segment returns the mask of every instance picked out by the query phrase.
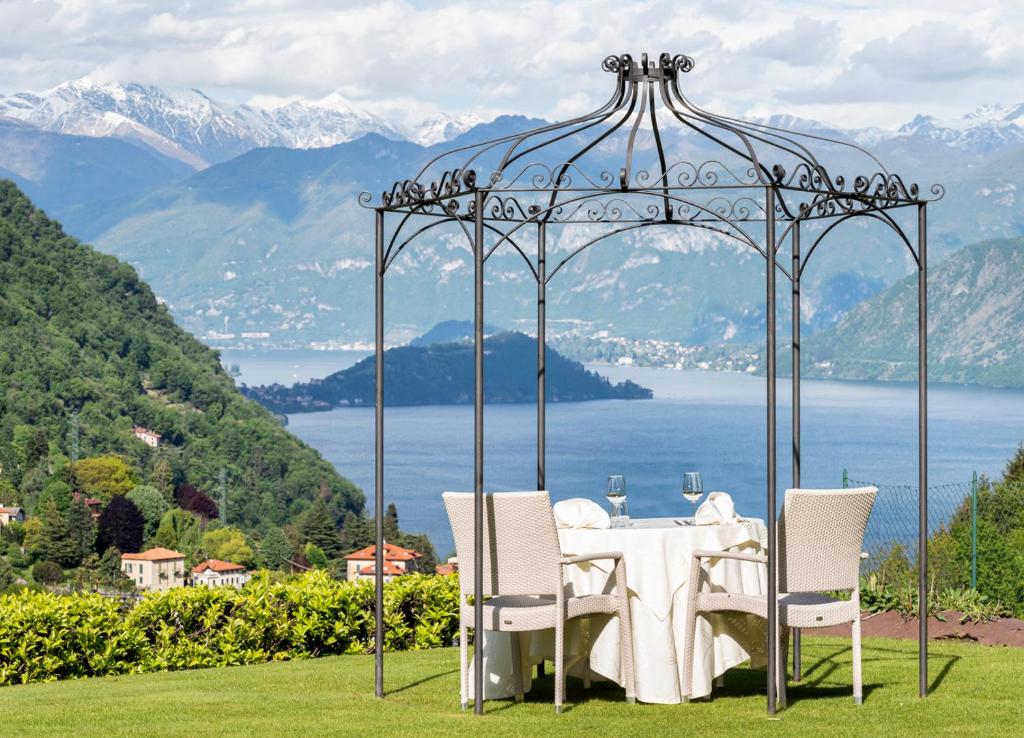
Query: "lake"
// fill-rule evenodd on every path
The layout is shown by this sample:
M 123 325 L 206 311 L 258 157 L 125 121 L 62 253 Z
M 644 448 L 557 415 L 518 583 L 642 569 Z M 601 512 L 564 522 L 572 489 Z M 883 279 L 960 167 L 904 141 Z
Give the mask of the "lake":
M 608 474 L 626 475 L 630 513 L 637 517 L 691 514 L 678 489 L 683 471 L 701 471 L 706 489 L 730 491 L 742 515 L 764 516 L 765 379 L 740 374 L 606 366 L 592 368 L 617 381 L 628 378 L 655 390 L 655 400 L 551 404 L 548 410 L 547 485 L 554 499 L 582 496 L 601 502 Z M 908 384 L 803 381 L 803 482 L 805 486 L 841 486 L 844 467 L 852 478 L 899 485 L 917 485 L 916 387 Z M 443 490 L 469 490 L 472 486 L 472 406 L 430 406 L 386 409 L 386 501 L 396 503 L 404 530 L 428 533 L 442 557 L 452 552 L 452 540 L 440 497 Z M 944 519 L 961 499 L 973 471 L 997 477 L 1024 436 L 1024 392 L 941 385 L 930 389 L 930 485 L 958 485 L 932 491 L 932 524 Z M 364 491 L 373 506 L 373 408 L 342 408 L 331 412 L 289 415 L 289 429 L 320 452 Z M 533 405 L 488 405 L 485 414 L 485 484 L 488 490 L 530 489 L 535 486 L 535 410 Z M 363 355 L 352 352 L 293 351 L 224 351 L 224 362 L 240 364 L 243 381 L 252 384 L 275 381 L 288 384 L 348 367 Z M 912 539 L 916 528 L 916 490 L 882 488 L 875 515 L 891 531 Z M 791 480 L 789 382 L 779 381 L 779 500 Z

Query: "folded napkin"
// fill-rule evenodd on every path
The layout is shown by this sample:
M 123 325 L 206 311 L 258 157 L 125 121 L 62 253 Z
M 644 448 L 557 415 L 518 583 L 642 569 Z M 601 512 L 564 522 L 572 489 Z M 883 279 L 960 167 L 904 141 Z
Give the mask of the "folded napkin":
M 610 518 L 607 512 L 598 504 L 585 498 L 574 498 L 558 502 L 553 507 L 557 528 L 584 528 L 605 529 L 610 528 Z
M 707 498 L 699 507 L 695 515 L 695 524 L 700 525 L 708 525 L 732 523 L 740 520 L 735 511 L 734 502 L 728 493 L 720 491 L 714 491 L 709 494 Z

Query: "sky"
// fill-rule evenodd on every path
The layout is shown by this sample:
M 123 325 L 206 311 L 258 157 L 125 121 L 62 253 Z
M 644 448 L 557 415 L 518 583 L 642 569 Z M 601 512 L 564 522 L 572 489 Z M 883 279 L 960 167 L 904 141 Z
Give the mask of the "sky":
M 216 99 L 271 105 L 294 99 L 318 99 L 334 91 L 375 112 L 403 121 L 439 111 L 487 116 L 516 112 L 549 119 L 587 112 L 607 100 L 613 82 L 599 67 L 607 54 L 686 53 L 697 63 L 684 81 L 684 91 L 700 106 L 733 115 L 789 114 L 849 126 L 897 126 L 920 112 L 954 118 L 985 104 L 1024 102 L 1024 4 L 1017 0 L 988 0 L 975 9 L 960 0 L 849 0 L 644 0 L 486 0 L 350 2 L 346 0 L 196 0 L 184 2 L 143 2 L 139 0 L 0 0 L 0 92 L 47 89 L 65 80 L 89 76 L 105 81 L 142 82 L 169 88 L 199 88 Z

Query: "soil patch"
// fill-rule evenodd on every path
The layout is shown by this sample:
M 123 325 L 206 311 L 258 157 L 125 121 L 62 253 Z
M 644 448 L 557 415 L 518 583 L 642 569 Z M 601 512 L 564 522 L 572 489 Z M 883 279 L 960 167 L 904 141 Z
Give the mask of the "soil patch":
M 928 630 L 929 640 L 956 640 L 991 645 L 1024 648 L 1024 621 L 1016 618 L 1001 618 L 992 621 L 959 623 L 963 613 L 953 611 L 944 612 L 945 621 L 929 617 Z M 875 614 L 866 614 L 862 616 L 861 628 L 863 637 L 876 637 L 917 640 L 918 635 L 918 618 L 905 619 L 894 610 Z M 807 630 L 808 635 L 839 636 L 850 637 L 851 625 Z

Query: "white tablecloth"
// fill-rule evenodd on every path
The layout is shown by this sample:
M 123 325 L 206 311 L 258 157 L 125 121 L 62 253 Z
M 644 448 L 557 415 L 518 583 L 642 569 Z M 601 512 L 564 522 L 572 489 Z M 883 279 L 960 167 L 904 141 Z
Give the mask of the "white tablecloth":
M 670 518 L 633 521 L 629 528 L 603 529 L 560 529 L 559 534 L 563 554 L 574 555 L 605 551 L 623 552 L 630 600 L 638 700 L 653 703 L 677 703 L 681 701 L 681 673 L 686 636 L 684 632 L 691 551 L 737 549 L 759 553 L 765 544 L 766 530 L 762 521 L 751 519 L 725 525 L 679 526 Z M 738 614 L 717 614 L 698 619 L 692 697 L 709 695 L 714 677 L 746 661 L 764 665 L 766 629 L 762 619 Z M 619 633 L 615 617 L 595 616 L 588 627 L 574 620 L 566 630 L 566 660 L 586 652 L 589 639 L 591 672 L 621 684 Z M 486 699 L 512 696 L 511 634 L 488 632 L 482 639 Z M 758 595 L 766 591 L 766 574 L 763 565 L 722 559 L 708 568 L 711 583 L 732 591 Z M 566 567 L 566 582 L 577 596 L 612 590 L 612 561 Z M 529 688 L 530 666 L 554 655 L 553 631 L 520 634 L 525 686 Z

